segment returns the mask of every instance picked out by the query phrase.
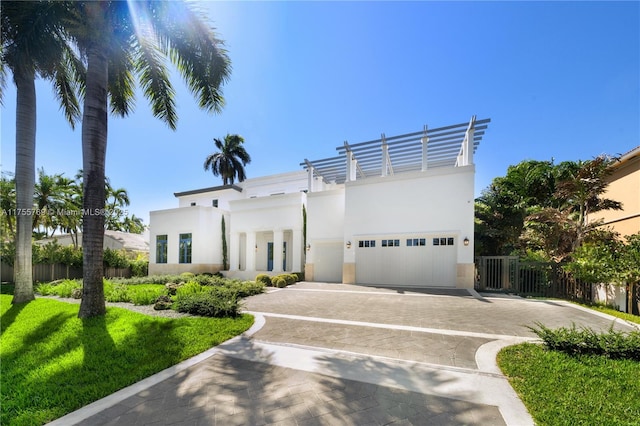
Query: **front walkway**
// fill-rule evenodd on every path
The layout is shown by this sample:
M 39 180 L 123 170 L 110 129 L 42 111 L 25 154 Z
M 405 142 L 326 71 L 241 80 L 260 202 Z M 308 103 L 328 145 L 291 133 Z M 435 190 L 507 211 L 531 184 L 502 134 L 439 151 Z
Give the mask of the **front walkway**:
M 227 425 L 241 424 L 320 425 L 382 425 L 386 424 L 443 425 L 471 424 L 484 425 L 525 425 L 534 423 L 495 363 L 496 351 L 507 345 L 534 339 L 534 334 L 526 327 L 540 321 L 551 327 L 575 324 L 606 330 L 611 324 L 611 319 L 563 302 L 484 297 L 464 291 L 425 291 L 386 289 L 334 284 L 300 283 L 285 289 L 275 290 L 246 300 L 246 309 L 256 316 L 256 323 L 249 332 L 179 365 L 58 420 L 53 424 L 114 425 L 152 424 Z M 615 325 L 625 330 L 624 323 Z

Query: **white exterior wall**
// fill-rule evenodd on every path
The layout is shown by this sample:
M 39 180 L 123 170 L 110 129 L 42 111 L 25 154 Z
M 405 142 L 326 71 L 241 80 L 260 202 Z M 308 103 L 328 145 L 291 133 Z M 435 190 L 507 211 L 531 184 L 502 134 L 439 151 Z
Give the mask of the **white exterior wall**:
M 256 274 L 271 272 L 275 274 L 283 272 L 301 272 L 303 264 L 303 250 L 302 243 L 303 226 L 302 207 L 306 202 L 306 194 L 302 192 L 285 194 L 231 201 L 230 237 L 229 243 L 230 276 L 245 279 L 254 279 Z M 273 270 L 267 272 L 267 248 L 269 242 L 274 243 Z M 286 271 L 282 271 L 282 255 L 278 250 L 285 241 L 287 246 L 286 259 Z
M 150 239 L 149 274 L 169 274 L 187 272 L 199 273 L 206 272 L 216 272 L 222 269 L 221 230 L 221 219 L 224 211 L 212 207 L 194 206 L 186 208 L 181 208 L 150 212 Z M 179 236 L 185 233 L 192 233 L 192 256 L 191 263 L 179 263 Z M 156 264 L 156 239 L 157 235 L 167 235 L 167 264 Z
M 307 197 L 307 239 L 308 249 L 306 253 L 305 278 L 310 281 L 342 281 L 342 263 L 344 242 L 345 189 L 343 185 L 337 189 L 310 193 Z
M 596 302 L 603 303 L 607 305 L 615 305 L 621 312 L 626 312 L 627 302 L 627 292 L 625 286 L 618 286 L 611 284 L 598 284 L 593 286 L 593 300 Z
M 218 208 L 224 210 L 229 210 L 230 206 L 229 205 L 230 201 L 244 198 L 244 195 L 240 192 L 234 189 L 223 189 L 225 190 L 211 191 L 182 196 L 178 197 L 180 208 L 185 207 L 191 207 L 191 204 L 195 202 L 197 206 L 212 207 L 212 200 L 218 200 Z
M 474 165 L 454 168 L 437 169 L 391 176 L 364 179 L 346 183 L 344 231 L 344 241 L 352 241 L 351 248 L 345 250 L 343 281 L 348 282 L 358 282 L 355 276 L 356 248 L 357 239 L 372 238 L 378 236 L 401 235 L 412 236 L 418 233 L 423 234 L 452 235 L 456 236 L 457 261 L 457 282 L 449 284 L 456 287 L 473 288 L 473 268 L 474 194 Z M 464 246 L 463 241 L 467 237 L 471 244 Z
M 251 198 L 271 196 L 279 194 L 284 194 L 306 192 L 308 188 L 307 172 L 303 171 L 291 172 L 244 180 L 240 185 L 243 189 L 244 198 Z

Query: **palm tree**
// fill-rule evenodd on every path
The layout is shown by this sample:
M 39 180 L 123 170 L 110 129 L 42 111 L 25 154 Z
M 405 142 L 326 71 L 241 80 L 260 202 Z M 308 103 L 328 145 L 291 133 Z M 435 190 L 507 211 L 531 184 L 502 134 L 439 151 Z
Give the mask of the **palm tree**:
M 105 229 L 120 230 L 120 220 L 123 215 L 121 208 L 131 205 L 126 189 L 122 188 L 114 188 L 112 187 L 108 178 L 105 179 L 105 188 L 106 198 L 105 203 L 106 207 L 105 212 Z
M 36 100 L 35 85 L 35 78 L 40 75 L 53 81 L 57 96 L 72 127 L 80 114 L 78 103 L 75 95 L 76 89 L 75 83 L 81 79 L 81 64 L 67 43 L 62 26 L 63 18 L 70 11 L 70 2 L 37 2 L 3 1 L 0 10 L 2 29 L 2 67 L 0 71 L 0 84 L 4 84 L 6 68 L 11 71 L 16 88 L 17 99 L 16 114 L 16 166 L 15 171 L 17 216 L 16 230 L 15 288 L 12 303 L 24 303 L 33 299 L 32 260 L 32 236 L 33 220 L 32 216 L 35 175 Z
M 35 217 L 33 225 L 34 229 L 43 229 L 45 238 L 49 235 L 48 231 L 51 230 L 51 237 L 58 228 L 60 224 L 59 215 L 56 213 L 64 208 L 67 199 L 73 195 L 73 180 L 65 177 L 61 174 L 47 175 L 42 167 L 38 171 L 38 179 L 35 186 L 35 195 L 34 204 L 38 213 Z
M 132 107 L 135 77 L 139 79 L 144 94 L 150 101 L 153 114 L 167 123 L 171 129 L 175 129 L 177 118 L 174 101 L 174 92 L 165 63 L 167 58 L 171 60 L 198 101 L 200 107 L 212 112 L 220 111 L 224 103 L 221 87 L 230 74 L 230 63 L 221 41 L 217 39 L 214 30 L 183 1 L 145 1 L 131 2 L 105 1 L 75 2 L 81 20 L 67 27 L 87 61 L 87 73 L 82 128 L 83 174 L 83 209 L 88 213 L 83 216 L 83 294 L 79 314 L 81 318 L 104 315 L 105 307 L 103 284 L 103 260 L 104 216 L 98 213 L 105 208 L 105 158 L 107 142 L 108 108 L 109 102 L 113 113 L 126 117 Z
M 122 231 L 135 234 L 142 234 L 145 230 L 145 226 L 142 219 L 134 215 L 124 217 L 122 223 Z
M 246 179 L 246 174 L 244 168 L 251 160 L 250 156 L 242 145 L 244 142 L 243 136 L 227 134 L 223 142 L 216 138 L 214 140 L 214 144 L 219 151 L 212 154 L 207 157 L 204 163 L 204 168 L 206 172 L 210 168 L 214 176 L 221 176 L 223 180 L 223 185 L 233 184 L 236 177 L 240 183 Z

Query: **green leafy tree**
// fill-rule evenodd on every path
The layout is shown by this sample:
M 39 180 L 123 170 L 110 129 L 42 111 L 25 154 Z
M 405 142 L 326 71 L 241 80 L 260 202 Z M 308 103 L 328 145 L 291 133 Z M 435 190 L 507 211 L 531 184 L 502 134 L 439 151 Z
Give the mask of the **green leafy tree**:
M 581 245 L 572 253 L 571 259 L 563 268 L 572 273 L 575 278 L 588 283 L 609 283 L 615 280 L 622 243 L 618 240 L 613 239 L 588 242 Z
M 221 176 L 223 181 L 223 185 L 234 184 L 236 177 L 239 182 L 245 181 L 246 177 L 244 166 L 250 163 L 251 159 L 249 155 L 243 146 L 244 140 L 241 136 L 233 134 L 227 134 L 222 142 L 220 139 L 214 139 L 214 143 L 218 151 L 208 156 L 204 163 L 204 167 L 205 171 L 211 169 L 214 176 Z
M 229 76 L 230 64 L 227 55 L 213 29 L 184 1 L 143 1 L 129 2 L 107 1 L 88 1 L 74 3 L 81 19 L 67 27 L 87 61 L 87 73 L 82 128 L 83 174 L 83 207 L 88 211 L 99 211 L 105 208 L 105 164 L 109 103 L 114 114 L 125 116 L 131 111 L 136 76 L 144 94 L 150 101 L 153 114 L 174 129 L 177 121 L 173 89 L 165 62 L 171 60 L 197 99 L 200 107 L 217 113 L 224 104 L 221 87 Z M 83 240 L 84 276 L 83 295 L 79 313 L 80 318 L 104 315 L 103 262 L 104 215 L 88 215 L 83 218 Z
M 15 290 L 12 303 L 24 303 L 33 299 L 32 254 L 31 238 L 33 225 L 31 216 L 35 181 L 36 103 L 35 80 L 39 75 L 51 80 L 65 115 L 72 127 L 80 115 L 80 111 L 76 96 L 76 83 L 81 80 L 82 65 L 69 45 L 64 32 L 63 23 L 71 8 L 71 2 L 58 1 L 25 2 L 19 1 L 3 1 L 0 10 L 2 33 L 2 43 L 0 77 L 0 83 L 4 83 L 7 69 L 11 71 L 16 88 L 16 165 L 15 169 L 17 221 L 16 219 L 16 232 Z
M 628 297 L 628 304 L 631 308 L 634 302 L 633 297 L 634 294 L 639 297 L 635 301 L 637 312 L 640 315 L 640 293 L 636 289 L 640 284 L 640 232 L 626 237 L 626 243 L 623 247 L 619 258 L 617 274 L 617 279 L 619 283 L 626 284 Z M 634 312 L 630 308 L 629 313 Z
M 622 206 L 620 202 L 602 197 L 608 186 L 607 178 L 612 172 L 610 166 L 614 161 L 611 157 L 599 156 L 592 160 L 578 163 L 578 167 L 557 183 L 557 187 L 553 195 L 558 205 L 539 208 L 526 218 L 528 231 L 526 235 L 529 242 L 537 242 L 539 246 L 553 261 L 561 261 L 565 259 L 586 241 L 597 239 L 610 239 L 615 236 L 599 229 L 603 221 L 593 221 L 589 219 L 589 214 L 604 210 L 621 210 Z
M 523 253 L 527 247 L 520 238 L 525 228 L 525 219 L 537 209 L 551 207 L 557 203 L 553 196 L 558 181 L 567 177 L 578 165 L 573 162 L 565 162 L 555 165 L 550 161 L 540 161 L 526 160 L 514 166 L 509 167 L 505 176 L 495 178 L 490 185 L 475 202 L 475 233 L 477 253 L 481 255 L 507 255 L 517 252 Z

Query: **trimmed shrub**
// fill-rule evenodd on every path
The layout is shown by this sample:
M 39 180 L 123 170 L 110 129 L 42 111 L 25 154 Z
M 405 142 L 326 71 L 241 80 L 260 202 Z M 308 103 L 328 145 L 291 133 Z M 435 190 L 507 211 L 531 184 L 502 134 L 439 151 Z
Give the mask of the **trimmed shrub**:
M 305 280 L 305 276 L 304 272 L 296 272 L 294 273 L 297 277 L 297 282 L 303 281 Z
M 297 275 L 293 274 L 284 274 L 284 277 L 287 283 L 287 285 L 295 284 L 297 281 Z
M 262 293 L 264 290 L 264 286 L 262 283 L 251 281 L 245 281 L 243 282 L 235 280 L 233 281 L 229 281 L 224 284 L 223 288 L 226 288 L 234 292 L 238 296 L 236 297 L 242 298 Z
M 273 286 L 279 288 L 283 288 L 287 286 L 287 282 L 285 278 L 283 276 L 279 275 L 274 277 L 271 280 Z
M 272 286 L 272 281 L 270 276 L 265 274 L 260 274 L 256 276 L 255 281 L 258 283 L 260 283 L 267 287 Z
M 629 359 L 640 361 L 640 331 L 634 331 L 626 333 L 613 330 L 613 324 L 607 333 L 599 333 L 589 328 L 576 328 L 575 324 L 570 328 L 562 327 L 555 329 L 548 328 L 540 323 L 536 323 L 536 327 L 528 327 L 542 339 L 546 347 L 552 350 L 564 352 L 570 355 L 599 355 L 614 359 Z
M 196 315 L 210 317 L 237 317 L 239 313 L 240 305 L 235 293 L 228 289 L 214 287 L 202 292 L 189 294 L 179 297 L 174 304 L 174 309 L 180 312 L 184 312 Z

